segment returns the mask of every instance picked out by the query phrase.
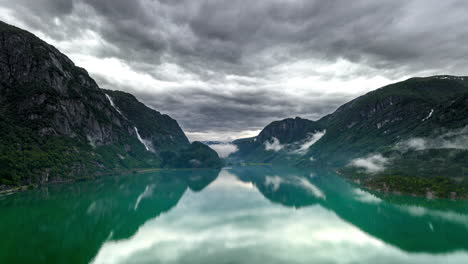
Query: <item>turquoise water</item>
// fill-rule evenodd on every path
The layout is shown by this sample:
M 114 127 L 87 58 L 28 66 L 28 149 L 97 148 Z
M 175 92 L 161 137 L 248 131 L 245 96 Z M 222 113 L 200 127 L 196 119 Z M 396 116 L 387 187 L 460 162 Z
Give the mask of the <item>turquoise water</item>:
M 0 197 L 0 234 L 0 263 L 393 263 L 468 263 L 468 202 L 451 200 L 428 201 L 423 198 L 384 196 L 366 191 L 348 183 L 329 171 L 302 171 L 293 169 L 254 166 L 227 168 L 220 170 L 177 170 L 111 177 L 93 181 L 46 187 L 31 191 Z

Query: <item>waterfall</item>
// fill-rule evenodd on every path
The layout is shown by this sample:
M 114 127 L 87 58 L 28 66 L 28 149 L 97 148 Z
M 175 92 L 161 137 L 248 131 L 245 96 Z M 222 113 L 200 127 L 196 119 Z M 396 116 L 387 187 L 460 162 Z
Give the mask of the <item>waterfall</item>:
M 150 147 L 149 144 L 146 140 L 142 139 L 142 138 L 139 133 L 137 127 L 134 127 L 138 140 L 144 145 L 147 151 L 150 151 Z
M 116 107 L 111 97 L 107 94 L 105 94 L 111 105 L 120 115 L 124 116 L 120 110 Z
M 427 117 L 421 120 L 423 121 L 423 122 L 427 120 L 433 115 L 434 111 L 434 109 L 431 109 L 431 110 Z

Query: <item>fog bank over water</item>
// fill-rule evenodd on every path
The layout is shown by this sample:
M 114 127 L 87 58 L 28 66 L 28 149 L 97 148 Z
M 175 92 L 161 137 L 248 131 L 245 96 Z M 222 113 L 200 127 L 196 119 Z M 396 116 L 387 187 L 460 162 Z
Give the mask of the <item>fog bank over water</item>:
M 221 144 L 209 144 L 210 147 L 217 152 L 220 158 L 225 158 L 229 156 L 229 155 L 238 151 L 238 149 L 236 145 L 228 143 L 225 143 Z

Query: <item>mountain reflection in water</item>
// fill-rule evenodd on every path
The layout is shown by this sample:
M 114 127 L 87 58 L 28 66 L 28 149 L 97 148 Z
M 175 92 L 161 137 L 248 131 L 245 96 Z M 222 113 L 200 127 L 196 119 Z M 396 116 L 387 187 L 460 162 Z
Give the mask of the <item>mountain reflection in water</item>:
M 385 196 L 369 192 L 352 185 L 330 171 L 305 171 L 281 167 L 253 166 L 226 168 L 222 170 L 169 170 L 143 174 L 109 177 L 97 181 L 45 187 L 37 190 L 0 197 L 0 231 L 3 236 L 0 245 L 0 263 L 7 263 L 253 263 L 258 262 L 287 263 L 468 263 L 468 202 L 441 200 L 434 201 L 404 196 Z

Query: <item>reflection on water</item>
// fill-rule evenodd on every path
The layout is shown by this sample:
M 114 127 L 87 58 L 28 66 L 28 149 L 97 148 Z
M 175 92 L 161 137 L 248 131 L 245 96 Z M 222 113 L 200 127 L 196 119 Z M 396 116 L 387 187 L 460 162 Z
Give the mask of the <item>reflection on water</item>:
M 98 181 L 50 187 L 0 198 L 0 230 L 2 237 L 0 244 L 0 263 L 253 263 L 262 262 L 269 263 L 468 263 L 468 203 L 464 201 L 428 201 L 419 198 L 403 197 L 387 197 L 371 193 L 349 184 L 332 173 L 325 171 L 299 171 L 292 168 L 254 167 L 237 167 L 221 170 L 167 171 L 102 179 Z

